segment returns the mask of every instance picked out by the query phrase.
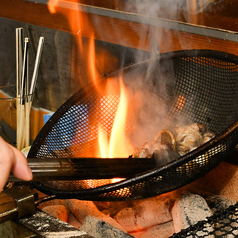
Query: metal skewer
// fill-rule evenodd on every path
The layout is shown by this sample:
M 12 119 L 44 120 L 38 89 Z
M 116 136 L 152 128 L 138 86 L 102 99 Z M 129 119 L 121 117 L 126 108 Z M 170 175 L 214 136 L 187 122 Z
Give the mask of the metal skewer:
M 16 103 L 17 111 L 16 115 L 17 127 L 17 136 L 16 140 L 17 144 L 17 148 L 20 148 L 19 142 L 20 144 L 20 139 L 22 135 L 19 129 L 20 127 L 20 118 L 21 110 L 20 101 L 21 83 L 22 72 L 23 58 L 23 28 L 17 28 L 16 31 Z
M 24 40 L 24 51 L 23 56 L 22 69 L 20 91 L 20 101 L 19 105 L 17 105 L 19 108 L 19 114 L 17 118 L 19 121 L 17 129 L 18 133 L 17 142 L 17 148 L 21 150 L 25 145 L 25 132 L 24 134 L 25 126 L 25 118 L 26 120 L 25 113 L 25 94 L 26 80 L 28 72 L 27 73 L 28 68 L 27 64 L 28 56 L 27 58 L 28 52 L 28 48 L 29 38 L 26 37 Z
M 24 99 L 25 94 L 25 90 L 27 77 L 27 69 L 28 69 L 27 65 L 28 61 L 27 63 L 28 48 L 29 38 L 26 37 L 24 41 L 24 48 L 23 61 L 21 82 L 21 89 L 20 94 L 21 98 L 20 103 L 23 104 L 25 103 L 25 97 Z
M 31 96 L 34 93 L 36 85 L 37 77 L 38 77 L 38 73 L 40 62 L 43 46 L 44 41 L 44 37 L 40 37 L 39 41 L 38 46 L 35 62 L 33 74 L 31 82 L 31 85 L 29 93 Z
M 22 51 L 23 37 L 23 33 L 22 35 L 23 28 L 16 28 L 16 96 L 19 96 L 20 92 L 21 79 L 22 67 L 22 61 L 23 57 L 22 55 L 23 49 Z

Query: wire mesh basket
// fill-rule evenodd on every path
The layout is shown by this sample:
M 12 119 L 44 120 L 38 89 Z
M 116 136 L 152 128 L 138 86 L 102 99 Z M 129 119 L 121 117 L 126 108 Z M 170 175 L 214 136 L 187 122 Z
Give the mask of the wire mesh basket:
M 108 96 L 107 85 L 108 80 L 118 82 L 118 75 L 123 74 L 123 80 L 133 93 L 140 87 L 146 92 L 144 102 L 149 102 L 149 95 L 157 96 L 156 104 L 152 102 L 154 108 L 153 113 L 141 113 L 152 117 L 156 123 L 155 115 L 159 116 L 162 111 L 164 120 L 160 123 L 162 128 L 173 128 L 178 122 L 206 124 L 207 128 L 217 135 L 213 139 L 187 154 L 161 166 L 115 183 L 108 180 L 82 180 L 33 183 L 36 188 L 47 194 L 54 194 L 59 198 L 76 198 L 97 201 L 116 201 L 138 199 L 155 196 L 172 191 L 194 181 L 207 173 L 219 164 L 237 145 L 238 137 L 238 57 L 222 52 L 206 50 L 188 50 L 161 54 L 159 58 L 135 64 L 121 70 L 99 80 L 101 90 L 96 93 L 92 84 L 79 91 L 69 99 L 55 112 L 42 129 L 33 143 L 28 158 L 41 157 L 47 158 L 68 157 L 90 157 L 97 146 L 98 132 L 96 128 L 100 120 L 106 116 L 104 125 L 109 136 L 112 130 L 112 126 L 120 96 L 118 92 Z M 134 125 L 134 115 L 124 126 L 131 133 L 137 135 Z M 164 105 L 162 110 L 157 110 L 158 105 Z M 140 114 L 140 110 L 134 113 Z

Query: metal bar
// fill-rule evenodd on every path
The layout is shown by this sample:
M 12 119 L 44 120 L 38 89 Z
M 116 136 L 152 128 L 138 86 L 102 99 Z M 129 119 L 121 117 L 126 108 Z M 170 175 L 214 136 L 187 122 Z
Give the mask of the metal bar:
M 61 0 L 57 2 L 58 7 L 69 9 L 80 10 L 80 11 L 101 16 L 105 16 L 105 17 L 117 19 L 142 24 L 158 27 L 165 28 L 171 30 L 179 31 L 189 33 L 206 36 L 207 37 L 211 37 L 231 41 L 238 42 L 238 32 L 221 29 L 198 25 L 171 20 L 141 15 L 134 13 L 127 12 L 109 9 L 81 4 L 73 2 Z M 36 0 L 38 1 L 31 0 L 27 0 L 27 1 L 45 4 L 49 1 L 43 0 Z
M 25 89 L 26 85 L 27 69 L 27 64 L 28 64 L 27 60 L 28 48 L 29 39 L 27 36 L 24 41 L 24 48 L 23 61 L 22 72 L 21 85 L 20 100 L 21 104 L 24 104 L 25 102 Z
M 157 166 L 156 159 L 152 158 L 115 158 L 111 159 L 91 158 L 28 158 L 28 164 L 32 171 L 33 175 L 33 181 L 68 180 L 100 179 L 117 178 L 126 178 L 146 171 L 154 168 Z M 8 182 L 18 181 L 20 180 L 11 175 L 10 174 Z
M 22 69 L 22 65 L 23 55 L 22 57 L 23 52 L 22 48 L 23 38 L 23 28 L 16 28 L 16 95 L 17 97 L 20 95 L 21 77 Z
M 36 57 L 35 62 L 33 74 L 31 82 L 31 85 L 29 93 L 31 96 L 34 93 L 37 79 L 38 75 L 38 73 L 40 62 L 42 51 L 43 49 L 44 37 L 40 37 L 38 45 Z M 32 102 L 32 99 L 31 100 Z

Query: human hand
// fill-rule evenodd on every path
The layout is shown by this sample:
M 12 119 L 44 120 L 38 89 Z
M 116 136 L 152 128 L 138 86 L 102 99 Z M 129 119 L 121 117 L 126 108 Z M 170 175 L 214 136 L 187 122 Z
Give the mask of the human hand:
M 6 142 L 0 137 L 0 192 L 1 192 L 5 185 L 9 176 L 10 172 L 16 177 L 20 179 L 28 181 L 32 180 L 33 176 L 31 170 L 27 164 L 27 160 L 23 154 L 16 148 L 12 146 Z

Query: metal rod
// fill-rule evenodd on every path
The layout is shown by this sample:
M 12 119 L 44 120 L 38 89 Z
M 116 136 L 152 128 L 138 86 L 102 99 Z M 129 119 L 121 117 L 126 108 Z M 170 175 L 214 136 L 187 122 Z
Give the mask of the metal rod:
M 21 80 L 22 66 L 23 54 L 23 50 L 22 46 L 23 42 L 23 28 L 16 28 L 16 96 L 19 96 L 20 92 Z
M 44 41 L 44 37 L 40 37 L 39 41 L 38 46 L 35 62 L 33 74 L 31 82 L 31 85 L 29 93 L 31 96 L 34 92 L 35 88 L 38 75 L 38 73 L 40 62 L 43 46 Z
M 20 98 L 21 100 L 21 104 L 24 104 L 25 100 L 24 98 L 25 94 L 26 79 L 27 75 L 27 62 L 28 48 L 29 38 L 26 37 L 24 41 L 24 46 L 23 63 L 22 69 L 21 86 L 21 96 L 20 94 L 21 98 Z
M 20 131 L 21 125 L 22 109 L 22 105 L 20 105 L 20 100 L 23 100 L 20 98 L 21 90 L 22 79 L 23 55 L 23 28 L 17 28 L 16 31 L 16 99 L 17 97 L 16 104 L 17 111 L 16 113 L 17 135 L 16 139 L 17 143 L 17 148 L 21 149 L 20 147 L 22 132 Z
M 28 164 L 32 171 L 33 175 L 33 181 L 73 180 L 98 179 L 121 178 L 127 178 L 154 168 L 157 166 L 156 160 L 153 158 L 115 158 L 111 159 L 91 158 L 55 158 L 51 159 L 47 158 L 28 158 Z M 20 181 L 12 175 L 11 175 L 8 180 L 8 182 Z

